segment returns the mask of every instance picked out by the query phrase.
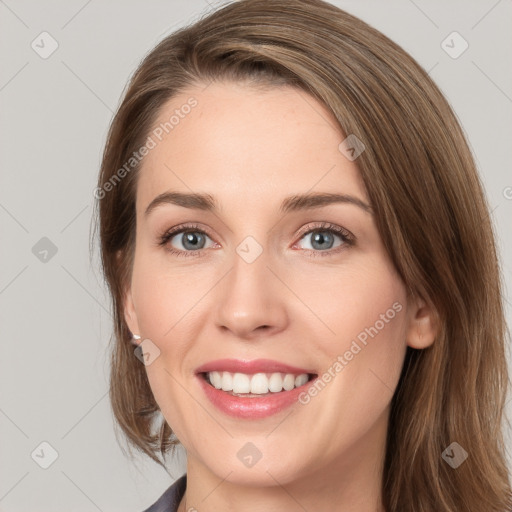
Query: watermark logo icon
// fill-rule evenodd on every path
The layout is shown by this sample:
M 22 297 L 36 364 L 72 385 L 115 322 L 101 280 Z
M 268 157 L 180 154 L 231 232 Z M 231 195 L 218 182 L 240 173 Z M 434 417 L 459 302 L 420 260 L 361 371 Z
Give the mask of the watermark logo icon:
M 449 464 L 454 469 L 458 468 L 467 458 L 468 454 L 461 445 L 456 442 L 452 442 L 442 453 L 442 457 L 445 462 Z
M 149 339 L 145 339 L 135 348 L 134 352 L 135 356 L 146 366 L 150 365 L 159 357 L 161 352 L 157 345 Z
M 366 148 L 363 142 L 354 134 L 351 134 L 339 144 L 338 149 L 348 160 L 353 161 L 357 159 L 365 150 Z
M 57 246 L 47 237 L 42 237 L 32 248 L 32 252 L 42 263 L 46 263 L 50 261 L 57 252 L 58 250 Z
M 59 455 L 57 451 L 53 447 L 49 442 L 43 441 L 33 450 L 31 454 L 31 458 L 43 469 L 48 469 L 57 459 Z
M 262 247 L 252 236 L 248 236 L 237 246 L 236 251 L 247 263 L 251 263 L 255 261 L 259 257 L 263 251 Z
M 246 467 L 251 468 L 262 458 L 262 454 L 260 450 L 251 442 L 247 442 L 237 453 L 238 458 Z
M 43 59 L 47 59 L 58 49 L 59 45 L 57 41 L 47 32 L 43 31 L 33 40 L 31 44 L 31 48 Z
M 452 31 L 441 43 L 441 48 L 453 59 L 457 59 L 468 49 L 469 45 L 467 41 L 463 38 L 461 34 L 456 31 Z

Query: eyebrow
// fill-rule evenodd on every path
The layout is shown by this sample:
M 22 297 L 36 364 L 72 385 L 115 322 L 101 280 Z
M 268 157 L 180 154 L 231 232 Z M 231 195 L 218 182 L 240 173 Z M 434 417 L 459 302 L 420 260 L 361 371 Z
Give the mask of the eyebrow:
M 307 210 L 326 206 L 337 203 L 352 204 L 371 214 L 373 210 L 371 206 L 362 200 L 352 195 L 331 193 L 309 193 L 311 194 L 293 195 L 284 199 L 280 207 L 280 213 L 286 213 Z M 214 197 L 210 194 L 192 193 L 184 193 L 172 191 L 168 191 L 155 197 L 148 206 L 145 211 L 145 217 L 158 207 L 165 204 L 172 204 L 186 208 L 207 211 L 218 211 L 218 205 Z

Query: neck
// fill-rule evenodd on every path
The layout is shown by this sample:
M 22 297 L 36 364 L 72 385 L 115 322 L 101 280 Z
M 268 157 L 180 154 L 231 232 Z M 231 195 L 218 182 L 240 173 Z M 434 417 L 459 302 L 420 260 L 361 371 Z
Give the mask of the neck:
M 280 512 L 284 510 L 292 512 L 340 510 L 354 512 L 385 512 L 382 503 L 382 488 L 383 466 L 386 443 L 387 422 L 374 425 L 374 429 L 361 438 L 356 445 L 328 464 L 322 460 L 312 472 L 310 467 L 295 478 L 284 483 L 280 482 L 272 473 L 272 469 L 265 471 L 265 481 L 254 485 L 237 482 L 235 471 L 231 471 L 227 467 L 225 478 L 220 478 L 199 460 L 189 455 L 187 466 L 187 489 L 180 505 L 179 512 L 197 511 L 202 512 L 226 511 L 249 512 Z

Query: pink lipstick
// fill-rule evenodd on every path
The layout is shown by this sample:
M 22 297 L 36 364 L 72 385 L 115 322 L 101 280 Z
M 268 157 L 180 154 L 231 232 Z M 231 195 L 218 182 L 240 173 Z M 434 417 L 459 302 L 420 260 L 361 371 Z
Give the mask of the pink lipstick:
M 214 406 L 222 412 L 231 416 L 239 418 L 254 419 L 267 417 L 280 412 L 297 402 L 299 395 L 318 375 L 311 369 L 297 367 L 267 359 L 248 360 L 222 359 L 207 363 L 196 369 L 196 375 L 205 394 Z

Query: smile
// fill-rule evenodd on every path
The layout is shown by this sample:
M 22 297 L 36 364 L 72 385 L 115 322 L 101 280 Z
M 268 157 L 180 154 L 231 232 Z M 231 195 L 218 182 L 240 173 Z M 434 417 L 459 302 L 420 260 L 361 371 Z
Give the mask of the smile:
M 213 361 L 196 369 L 196 375 L 206 396 L 217 409 L 226 414 L 239 418 L 253 419 L 262 418 L 278 413 L 289 407 L 298 401 L 298 395 L 318 376 L 313 371 L 294 367 L 270 360 L 243 361 L 230 359 Z

